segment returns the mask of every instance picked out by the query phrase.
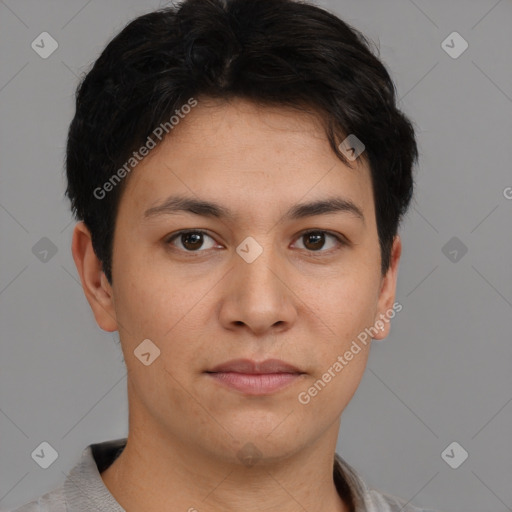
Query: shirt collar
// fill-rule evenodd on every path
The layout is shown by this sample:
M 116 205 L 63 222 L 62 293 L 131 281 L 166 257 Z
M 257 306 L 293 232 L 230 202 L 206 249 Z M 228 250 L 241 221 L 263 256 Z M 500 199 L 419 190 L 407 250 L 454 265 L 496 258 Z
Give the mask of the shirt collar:
M 91 444 L 84 449 L 80 460 L 71 470 L 64 484 L 64 493 L 70 512 L 87 512 L 94 511 L 125 512 L 106 487 L 101 477 L 101 472 L 108 468 L 120 454 L 126 445 L 127 438 L 118 439 Z M 371 509 L 367 507 L 368 488 L 356 471 L 338 454 L 334 455 L 333 475 L 336 488 L 339 494 L 347 504 L 351 512 L 364 512 Z

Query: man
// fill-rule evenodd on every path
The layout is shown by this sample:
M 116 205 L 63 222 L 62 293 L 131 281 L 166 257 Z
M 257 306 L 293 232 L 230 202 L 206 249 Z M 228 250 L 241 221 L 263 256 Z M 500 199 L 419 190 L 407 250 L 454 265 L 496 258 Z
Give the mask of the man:
M 68 195 L 77 220 L 71 248 L 85 294 L 101 329 L 118 332 L 128 372 L 129 438 L 89 445 L 61 487 L 18 510 L 23 511 L 254 511 L 420 511 L 405 502 L 368 488 L 357 473 L 335 451 L 341 416 L 362 378 L 372 339 L 386 338 L 396 310 L 395 289 L 402 244 L 396 230 L 411 198 L 417 149 L 411 122 L 396 108 L 393 82 L 361 34 L 330 13 L 314 6 L 289 0 L 192 0 L 137 18 L 109 43 L 77 91 L 76 113 L 69 130 L 67 156 Z

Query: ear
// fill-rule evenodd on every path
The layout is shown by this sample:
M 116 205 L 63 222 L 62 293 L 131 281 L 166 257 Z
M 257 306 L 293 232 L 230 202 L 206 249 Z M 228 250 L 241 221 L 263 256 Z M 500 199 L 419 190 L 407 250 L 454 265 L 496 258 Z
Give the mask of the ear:
M 374 326 L 377 327 L 377 333 L 373 338 L 379 340 L 386 338 L 389 334 L 390 330 L 390 317 L 389 312 L 392 311 L 394 316 L 395 309 L 393 307 L 395 300 L 396 288 L 398 272 L 398 268 L 401 254 L 402 246 L 400 237 L 396 235 L 393 241 L 390 258 L 390 265 L 385 275 L 382 279 L 378 302 L 377 314 L 375 318 Z
M 92 240 L 90 232 L 83 222 L 79 222 L 74 229 L 72 243 L 72 253 L 81 281 L 82 286 L 86 297 L 94 314 L 96 321 L 100 328 L 106 331 L 111 332 L 118 330 L 113 298 L 113 291 L 102 269 L 101 261 L 97 258 L 92 245 Z

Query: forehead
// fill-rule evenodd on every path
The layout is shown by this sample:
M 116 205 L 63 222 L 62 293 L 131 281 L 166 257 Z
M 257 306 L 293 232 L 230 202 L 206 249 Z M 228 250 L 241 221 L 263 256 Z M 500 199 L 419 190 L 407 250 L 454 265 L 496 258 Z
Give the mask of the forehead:
M 295 203 L 321 197 L 339 195 L 368 212 L 373 212 L 373 198 L 369 168 L 364 158 L 360 157 L 349 168 L 335 155 L 327 139 L 321 118 L 317 115 L 288 108 L 260 106 L 244 100 L 232 100 L 228 103 L 202 99 L 195 108 L 181 119 L 171 132 L 132 172 L 121 203 L 129 203 L 129 214 L 142 217 L 147 210 L 156 207 L 172 194 L 213 200 L 232 205 L 231 212 L 236 213 L 251 205 L 263 212 L 279 203 Z

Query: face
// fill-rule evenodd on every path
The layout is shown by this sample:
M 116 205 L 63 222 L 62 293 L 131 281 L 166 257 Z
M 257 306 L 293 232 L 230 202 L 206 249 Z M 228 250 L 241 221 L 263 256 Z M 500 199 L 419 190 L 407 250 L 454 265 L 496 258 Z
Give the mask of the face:
M 371 338 L 364 330 L 373 327 L 374 338 L 384 338 L 390 325 L 383 319 L 393 307 L 400 243 L 396 237 L 389 272 L 383 277 L 380 270 L 380 253 L 369 168 L 361 156 L 348 168 L 333 153 L 317 117 L 280 108 L 262 108 L 241 100 L 224 103 L 202 100 L 131 173 L 119 207 L 114 240 L 112 288 L 92 261 L 94 256 L 84 227 L 77 227 L 72 249 L 83 281 L 92 276 L 84 287 L 99 326 L 108 331 L 119 330 L 129 381 L 130 420 L 144 426 L 144 430 L 226 460 L 235 458 L 251 442 L 263 457 L 285 457 L 315 443 L 329 432 L 337 433 L 340 416 L 358 386 L 366 364 Z M 143 340 L 152 340 L 143 345 L 147 366 L 134 354 Z M 175 201 L 177 196 L 211 205 Z M 282 362 L 256 366 L 270 359 Z

